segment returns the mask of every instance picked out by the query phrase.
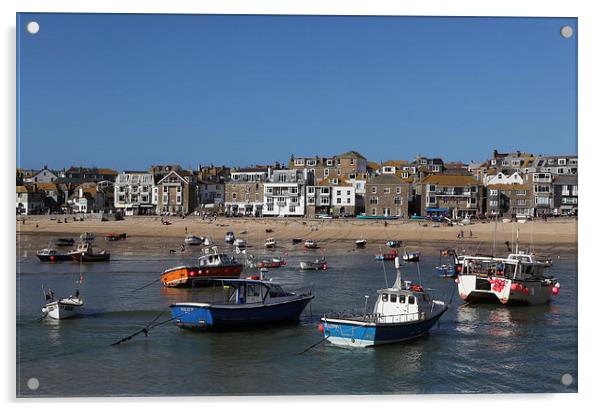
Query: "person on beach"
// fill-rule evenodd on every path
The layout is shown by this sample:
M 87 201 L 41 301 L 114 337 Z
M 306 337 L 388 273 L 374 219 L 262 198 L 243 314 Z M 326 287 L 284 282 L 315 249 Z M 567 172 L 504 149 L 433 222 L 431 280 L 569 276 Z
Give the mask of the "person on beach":
M 187 228 L 185 225 L 185 234 L 187 234 Z
M 463 237 L 464 239 L 464 232 L 462 229 L 460 233 L 462 239 Z
M 473 237 L 473 233 L 471 229 L 469 232 L 469 236 L 472 237 Z

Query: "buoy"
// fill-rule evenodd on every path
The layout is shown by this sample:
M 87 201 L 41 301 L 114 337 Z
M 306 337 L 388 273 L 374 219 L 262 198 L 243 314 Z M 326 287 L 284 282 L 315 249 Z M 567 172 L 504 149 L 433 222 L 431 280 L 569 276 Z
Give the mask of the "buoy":
M 557 287 L 553 287 L 552 289 L 552 293 L 554 296 L 558 295 L 559 291 L 559 288 Z
M 327 270 L 327 266 L 325 263 L 322 268 L 323 270 Z
M 318 327 L 317 327 L 320 332 L 323 332 L 323 327 L 322 323 L 319 323 Z
M 460 282 L 458 278 L 457 278 L 453 281 L 457 284 L 459 284 L 459 282 Z
M 55 258 L 52 254 L 50 257 L 50 261 L 53 262 L 54 262 Z
M 520 285 L 517 283 L 512 283 L 510 287 L 512 291 L 516 291 L 518 290 Z
M 529 291 L 528 287 L 524 287 L 522 291 L 525 295 L 529 293 Z

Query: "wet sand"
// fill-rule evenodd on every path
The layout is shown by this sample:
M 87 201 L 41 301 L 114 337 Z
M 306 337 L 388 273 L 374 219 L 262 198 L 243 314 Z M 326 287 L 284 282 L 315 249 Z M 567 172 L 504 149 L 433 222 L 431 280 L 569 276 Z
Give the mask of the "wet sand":
M 341 220 L 230 218 L 220 217 L 214 221 L 203 220 L 199 217 L 168 218 L 172 225 L 163 225 L 160 217 L 129 216 L 120 221 L 101 221 L 98 217 L 88 216 L 82 221 L 73 221 L 73 216 L 67 217 L 68 223 L 59 223 L 57 219 L 64 221 L 65 216 L 27 216 L 24 223 L 21 216 L 17 220 L 17 235 L 40 236 L 40 240 L 55 236 L 76 236 L 87 231 L 101 237 L 108 233 L 127 233 L 129 246 L 139 243 L 141 252 L 151 252 L 153 242 L 175 247 L 182 243 L 186 233 L 211 238 L 218 244 L 222 244 L 225 233 L 230 230 L 238 237 L 244 238 L 252 246 L 260 248 L 268 237 L 273 237 L 280 244 L 290 244 L 292 238 L 313 239 L 324 247 L 345 249 L 353 246 L 355 240 L 362 238 L 367 240 L 369 246 L 382 245 L 388 240 L 402 240 L 407 247 L 440 249 L 445 248 L 468 249 L 481 252 L 490 251 L 495 240 L 497 253 L 506 250 L 505 242 L 515 242 L 517 229 L 521 248 L 532 247 L 539 254 L 570 253 L 577 251 L 577 220 L 564 218 L 527 222 L 523 224 L 498 222 L 477 223 L 464 226 L 453 226 L 423 221 L 388 220 L 386 226 L 383 220 L 372 221 L 351 219 Z M 464 237 L 457 237 L 463 231 Z

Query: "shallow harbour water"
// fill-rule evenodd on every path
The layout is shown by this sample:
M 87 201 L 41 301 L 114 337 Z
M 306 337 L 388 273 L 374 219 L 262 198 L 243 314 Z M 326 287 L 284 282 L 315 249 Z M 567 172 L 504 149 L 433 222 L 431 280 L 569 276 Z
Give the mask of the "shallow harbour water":
M 457 295 L 453 280 L 438 278 L 433 269 L 439 262 L 438 255 L 423 253 L 419 267 L 421 280 L 432 296 L 448 301 L 453 294 L 451 307 L 427 336 L 410 342 L 363 349 L 346 349 L 323 343 L 303 354 L 298 353 L 323 338 L 317 328 L 319 316 L 325 312 L 364 308 L 364 295 L 370 295 L 369 306 L 373 304 L 376 289 L 386 285 L 382 263 L 374 260 L 377 246 L 355 251 L 352 245 L 319 251 L 304 251 L 301 246 L 286 245 L 271 255 L 287 254 L 287 265 L 269 272 L 268 277 L 290 289 L 312 286 L 316 297 L 304 313 L 299 324 L 232 332 L 204 333 L 184 331 L 169 323 L 153 329 L 147 337 L 140 335 L 122 345 L 110 346 L 116 341 L 141 329 L 161 312 L 166 311 L 158 321 L 167 320 L 169 303 L 204 299 L 208 291 L 163 289 L 159 282 L 139 291 L 132 291 L 155 280 L 164 269 L 184 262 L 194 262 L 194 252 L 184 256 L 169 254 L 168 250 L 178 246 L 167 243 L 151 255 L 137 255 L 127 241 L 108 244 L 97 240 L 98 244 L 112 252 L 111 263 L 83 264 L 72 263 L 42 264 L 35 258 L 35 249 L 44 247 L 40 239 L 22 235 L 18 237 L 17 274 L 17 395 L 21 397 L 157 395 L 350 394 L 577 392 L 577 256 L 561 255 L 546 274 L 557 276 L 562 290 L 549 306 L 524 307 L 463 304 Z M 73 293 L 80 269 L 85 279 L 80 288 L 86 307 L 84 316 L 59 322 L 37 321 L 43 301 L 42 285 L 53 288 L 57 296 Z M 297 265 L 301 258 L 322 253 L 327 257 L 328 271 L 300 272 Z M 418 266 L 413 262 L 402 267 L 403 278 L 418 281 Z M 395 273 L 393 262 L 386 262 L 388 284 L 393 284 Z M 29 378 L 37 378 L 40 387 L 32 391 L 27 384 Z M 572 384 L 564 386 L 560 378 L 567 373 L 573 376 Z M 249 252 L 270 255 L 252 247 Z

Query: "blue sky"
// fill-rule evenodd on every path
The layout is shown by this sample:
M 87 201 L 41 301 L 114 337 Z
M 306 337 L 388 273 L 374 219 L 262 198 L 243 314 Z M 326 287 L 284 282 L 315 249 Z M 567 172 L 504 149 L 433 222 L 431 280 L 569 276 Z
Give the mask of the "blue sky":
M 286 161 L 292 152 L 297 156 L 331 155 L 354 149 L 372 160 L 411 159 L 417 154 L 466 161 L 487 159 L 493 150 L 518 150 L 540 154 L 573 154 L 577 153 L 576 93 L 577 19 L 545 18 L 458 18 L 394 17 L 47 14 L 18 14 L 17 19 L 18 108 L 17 165 L 26 168 L 60 168 L 72 165 L 104 166 L 119 169 L 146 169 L 150 164 L 178 163 L 185 167 L 207 164 L 245 165 Z M 561 26 L 572 25 L 575 35 L 568 40 L 559 35 Z M 33 19 L 41 25 L 38 34 L 30 35 L 24 27 Z

